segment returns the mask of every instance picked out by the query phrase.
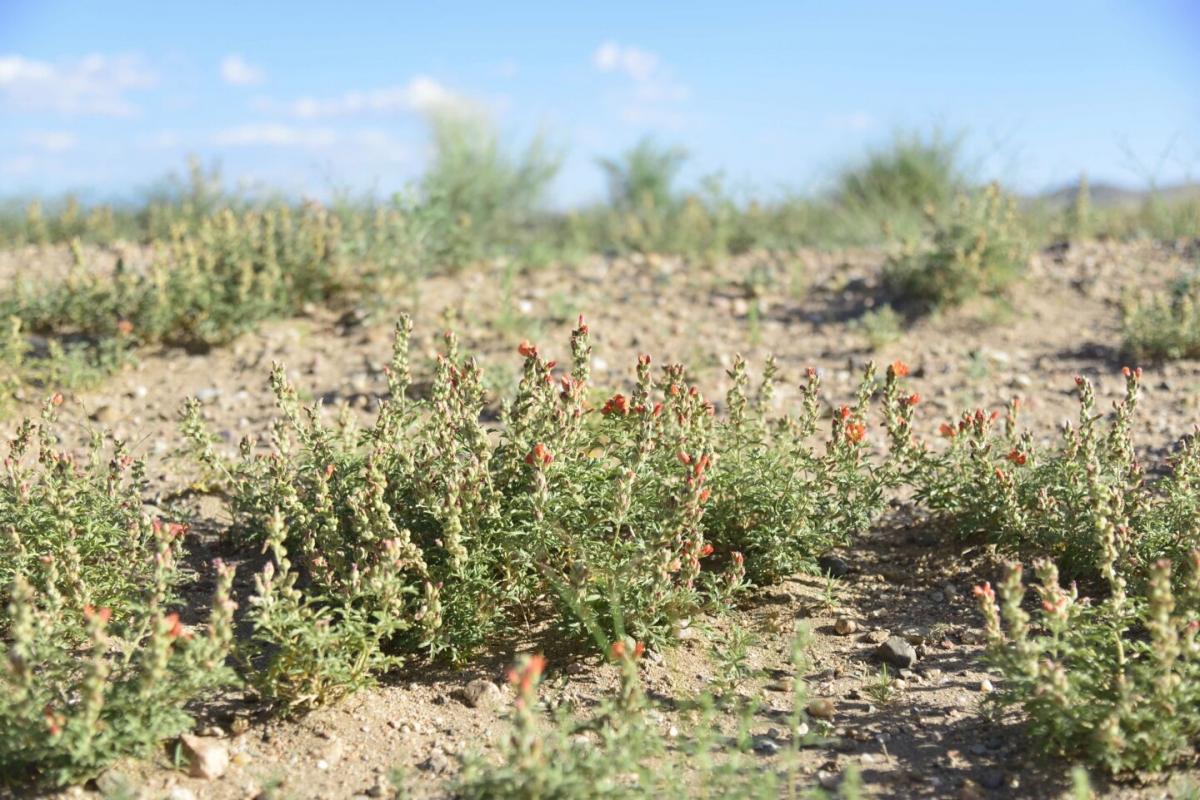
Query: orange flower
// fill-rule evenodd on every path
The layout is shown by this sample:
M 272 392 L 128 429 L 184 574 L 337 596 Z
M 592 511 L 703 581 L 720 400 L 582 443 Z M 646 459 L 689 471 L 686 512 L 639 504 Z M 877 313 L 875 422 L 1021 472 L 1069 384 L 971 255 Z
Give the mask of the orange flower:
M 614 641 L 610 647 L 610 655 L 613 660 L 619 660 L 623 658 L 625 654 L 625 644 L 621 641 Z
M 677 455 L 677 459 L 681 464 L 686 465 L 690 465 L 692 460 L 690 454 L 681 451 Z
M 538 442 L 531 451 L 525 458 L 525 463 L 529 465 L 538 465 L 547 466 L 553 462 L 554 457 L 550 450 L 542 443 Z
M 526 340 L 521 342 L 518 348 L 518 353 L 526 358 L 535 358 L 538 354 L 538 347 Z
M 583 314 L 579 314 L 578 321 L 577 332 L 582 335 L 587 335 L 589 332 L 589 328 L 584 319 Z
M 652 415 L 656 417 L 660 415 L 663 409 L 663 404 L 660 402 L 656 402 L 652 410 Z
M 543 672 L 546 665 L 546 659 L 540 654 L 535 654 L 529 658 L 523 668 L 519 670 L 515 668 L 509 670 L 508 675 L 509 683 L 514 686 L 521 695 L 529 693 L 532 689 L 534 684 Z
M 989 582 L 984 582 L 983 584 L 977 585 L 973 588 L 973 592 L 974 596 L 988 599 L 993 601 L 995 597 L 995 593 Z
M 905 400 L 906 404 L 911 407 L 917 405 L 920 401 L 920 395 L 917 393 L 913 393 Z
M 714 552 L 714 546 L 710 543 L 706 543 L 702 548 L 700 552 L 700 558 L 706 557 L 710 555 Z
M 134 329 L 133 323 L 125 318 L 117 322 L 117 329 L 118 333 L 124 336 L 130 335 Z
M 897 360 L 890 365 L 891 372 L 897 377 L 905 377 L 909 375 L 909 368 L 907 364 L 901 360 Z
M 102 624 L 108 623 L 111 618 L 111 609 L 107 607 L 103 607 L 96 609 L 90 605 L 86 605 L 83 610 L 84 617 L 89 620 L 94 618 L 98 618 Z
M 634 655 L 635 659 L 640 659 L 645 651 L 645 647 L 644 643 L 640 642 L 635 642 Z
M 607 400 L 601 411 L 602 414 L 607 415 L 615 413 L 626 416 L 629 412 L 629 404 L 627 399 L 623 394 L 617 393 Z
M 56 407 L 61 406 L 64 401 L 64 395 L 60 392 L 56 392 L 51 398 L 51 404 Z
M 846 427 L 846 436 L 848 440 L 854 443 L 859 443 L 865 438 L 866 432 L 866 426 L 862 423 L 849 423 Z
M 942 423 L 939 428 L 939 434 L 944 437 L 951 438 L 955 436 L 957 431 L 955 427 L 949 423 Z
M 167 633 L 170 638 L 176 639 L 185 633 L 178 614 L 173 612 L 167 615 L 164 620 L 169 626 Z
M 842 420 L 848 419 L 852 414 L 851 410 L 848 406 L 844 405 L 840 407 L 838 414 Z
M 1027 460 L 1027 456 L 1018 449 L 1014 449 L 1007 454 L 1006 459 L 1019 466 L 1024 465 Z
M 701 492 L 698 498 L 700 503 L 703 504 L 707 502 L 711 497 L 711 493 L 710 489 L 706 488 L 701 491 Z

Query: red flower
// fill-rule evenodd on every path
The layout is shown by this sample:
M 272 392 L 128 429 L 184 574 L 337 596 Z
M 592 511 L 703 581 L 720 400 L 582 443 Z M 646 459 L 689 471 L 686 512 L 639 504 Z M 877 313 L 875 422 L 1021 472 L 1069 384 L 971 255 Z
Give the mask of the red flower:
M 663 405 L 661 402 L 657 402 L 653 407 L 652 411 L 652 415 L 656 417 L 660 415 L 663 409 Z
M 649 366 L 651 363 L 651 356 L 647 354 L 639 355 L 638 360 L 639 365 L 644 366 Z
M 973 589 L 974 596 L 986 598 L 992 601 L 995 597 L 995 593 L 990 584 L 990 582 L 984 582 L 982 585 L 976 585 Z
M 677 459 L 681 464 L 686 465 L 690 465 L 692 460 L 691 456 L 687 453 L 682 451 L 677 454 Z
M 526 358 L 535 358 L 538 354 L 538 347 L 526 340 L 521 342 L 518 348 L 518 353 Z
M 805 368 L 805 374 L 806 378 L 811 379 L 817 377 L 817 370 L 813 367 L 810 366 Z
M 172 613 L 165 616 L 164 620 L 169 626 L 167 633 L 170 638 L 175 639 L 184 634 L 184 630 L 177 613 Z
M 844 405 L 840 407 L 838 414 L 839 413 L 840 418 L 844 420 L 849 418 L 852 414 L 851 410 L 848 406 Z
M 622 394 L 618 393 L 609 398 L 604 405 L 601 411 L 602 414 L 607 415 L 615 413 L 626 416 L 629 412 L 629 404 L 627 398 Z
M 866 435 L 866 426 L 862 423 L 849 423 L 846 427 L 846 436 L 849 441 L 856 443 L 862 442 Z
M 610 655 L 615 660 L 619 660 L 623 658 L 625 654 L 625 644 L 621 641 L 614 641 L 610 647 Z
M 907 364 L 901 360 L 897 360 L 890 365 L 891 372 L 897 377 L 905 377 L 909 375 L 909 368 Z
M 554 457 L 550 450 L 543 444 L 538 442 L 531 451 L 525 458 L 525 463 L 529 465 L 538 465 L 547 466 L 553 462 Z
M 710 555 L 714 552 L 714 546 L 710 543 L 706 543 L 702 548 L 700 552 L 700 558 L 706 557 Z
M 917 393 L 913 393 L 905 400 L 906 404 L 911 407 L 917 405 L 920 401 L 920 395 Z
M 1018 449 L 1014 449 L 1007 454 L 1006 459 L 1019 466 L 1025 464 L 1027 460 L 1027 456 Z
M 120 335 L 127 336 L 133 332 L 134 328 L 133 323 L 125 318 L 117 322 L 117 330 Z
M 519 694 L 525 694 L 532 690 L 533 685 L 543 672 L 546 665 L 546 659 L 540 654 L 535 654 L 529 658 L 522 670 L 510 669 L 508 673 L 508 682 L 517 689 Z
M 951 438 L 956 435 L 956 428 L 949 423 L 942 423 L 939 428 L 939 434 L 944 437 Z
M 98 618 L 102 624 L 108 623 L 111 618 L 111 609 L 107 607 L 103 607 L 96 609 L 90 605 L 86 605 L 83 610 L 84 617 L 89 620 L 94 618 Z
M 577 332 L 582 335 L 587 335 L 589 332 L 589 328 L 584 319 L 584 315 L 580 314 L 578 320 Z
M 698 498 L 700 503 L 703 504 L 707 502 L 711 497 L 711 493 L 710 489 L 706 488 L 701 491 Z
M 64 395 L 60 392 L 56 392 L 51 398 L 51 404 L 56 407 L 61 406 L 64 401 Z
M 645 647 L 644 643 L 640 642 L 635 642 L 634 655 L 635 659 L 640 659 L 645 651 Z

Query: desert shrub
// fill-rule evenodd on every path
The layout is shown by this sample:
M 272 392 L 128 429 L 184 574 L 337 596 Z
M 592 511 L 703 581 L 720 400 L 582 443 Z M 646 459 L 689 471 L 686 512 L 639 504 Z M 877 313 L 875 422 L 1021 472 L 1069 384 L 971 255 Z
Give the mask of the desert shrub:
M 816 737 L 807 728 L 821 729 L 824 723 L 808 717 L 804 710 L 806 689 L 803 679 L 797 679 L 788 720 L 788 739 L 777 769 L 766 769 L 751 751 L 755 741 L 745 731 L 754 707 L 735 710 L 738 728 L 730 736 L 717 727 L 716 712 L 721 699 L 706 691 L 688 704 L 687 722 L 676 735 L 668 736 L 651 716 L 663 714 L 644 691 L 638 671 L 641 648 L 628 639 L 617 639 L 606 650 L 620 671 L 620 689 L 585 716 L 564 708 L 550 715 L 538 704 L 538 691 L 546 661 L 541 655 L 527 656 L 508 674 L 514 695 L 510 735 L 503 740 L 497 757 L 467 754 L 455 786 L 456 795 L 466 798 L 500 797 L 566 800 L 599 796 L 624 798 L 717 796 L 747 798 L 775 798 L 796 787 L 800 750 Z M 793 648 L 793 667 L 802 675 L 805 641 L 799 637 Z M 840 794 L 844 797 L 856 796 L 857 781 L 849 774 Z
M 1123 339 L 1123 352 L 1131 359 L 1163 360 L 1200 357 L 1200 282 L 1195 275 L 1187 275 L 1177 280 L 1170 291 L 1128 296 L 1122 305 Z
M 43 583 L 40 563 L 54 563 L 62 595 L 60 612 L 78 625 L 85 607 L 108 607 L 121 624 L 138 608 L 144 587 L 154 573 L 153 544 L 166 536 L 173 553 L 178 550 L 181 526 L 148 521 L 143 515 L 141 495 L 145 466 L 131 457 L 120 442 L 107 449 L 98 435 L 94 436 L 89 454 L 83 461 L 58 448 L 55 411 L 62 399 L 60 394 L 47 403 L 39 421 L 25 420 L 19 427 L 5 459 L 5 476 L 0 485 L 0 523 L 5 533 L 0 539 L 0 601 L 7 602 L 7 594 L 14 581 L 22 579 L 40 593 L 54 588 Z
M 1157 480 L 1149 480 L 1135 452 L 1131 434 L 1139 393 L 1141 371 L 1125 369 L 1126 394 L 1105 426 L 1096 410 L 1091 382 L 1077 377 L 1080 408 L 1077 426 L 1065 425 L 1058 447 L 1042 448 L 1017 427 L 1017 400 L 1010 404 L 1002 431 L 995 429 L 1000 412 L 964 414 L 957 424 L 943 423 L 942 434 L 949 439 L 949 448 L 935 455 L 899 431 L 894 438 L 897 462 L 908 465 L 907 479 L 916 486 L 916 498 L 941 523 L 965 537 L 984 537 L 1008 555 L 1050 558 L 1068 578 L 1098 579 L 1098 519 L 1116 526 L 1122 561 L 1133 575 L 1144 578 L 1149 565 L 1164 557 L 1179 565 L 1199 543 L 1193 518 L 1200 508 L 1200 446 L 1189 437 L 1172 457 L 1169 472 Z
M 561 165 L 561 158 L 550 151 L 544 138 L 538 136 L 518 155 L 506 153 L 493 127 L 481 112 L 452 109 L 433 112 L 429 117 L 434 149 L 433 161 L 419 183 L 420 212 L 428 224 L 431 240 L 431 257 L 438 266 L 460 267 L 489 256 L 519 252 L 528 247 L 542 215 L 546 194 Z
M 408 322 L 398 327 L 388 393 L 371 428 L 360 432 L 346 413 L 330 428 L 316 407 L 302 409 L 281 368 L 271 377 L 283 416 L 273 431 L 271 453 L 259 454 L 248 440 L 237 463 L 223 464 L 203 429 L 195 403 L 185 413 L 185 430 L 209 472 L 230 482 L 238 524 L 251 541 L 271 543 L 278 562 L 263 576 L 260 590 L 273 589 L 279 626 L 259 628 L 265 643 L 310 637 L 319 617 L 325 643 L 348 637 L 354 645 L 308 647 L 368 664 L 378 649 L 401 657 L 421 652 L 464 660 L 515 613 L 539 613 L 580 637 L 593 626 L 613 635 L 619 610 L 622 629 L 649 646 L 668 643 L 681 622 L 706 606 L 720 608 L 742 587 L 747 573 L 761 582 L 797 569 L 868 522 L 879 503 L 879 483 L 865 459 L 867 401 L 874 381 L 868 375 L 856 406 L 839 411 L 823 455 L 810 445 L 818 407 L 816 376 L 810 376 L 802 420 L 767 417 L 772 371 L 750 410 L 741 365 L 729 417 L 720 419 L 679 365 L 668 365 L 656 383 L 648 356 L 639 359 L 634 391 L 610 395 L 596 414 L 587 401 L 590 379 L 589 330 L 581 321 L 571 338 L 571 363 L 561 371 L 532 344 L 522 343 L 523 371 L 514 396 L 505 402 L 498 433 L 479 423 L 485 399 L 478 368 L 449 335 L 427 399 L 409 398 Z M 364 677 L 332 663 L 311 670 L 354 686 Z M 284 553 L 308 579 L 301 591 L 283 560 Z M 305 649 L 285 644 L 270 654 Z M 293 693 L 283 684 L 263 692 Z
M 929 215 L 923 235 L 903 242 L 889 257 L 884 270 L 885 286 L 901 301 L 923 308 L 954 305 L 980 294 L 996 294 L 1024 273 L 1027 253 L 1025 238 L 1016 216 L 1013 200 L 1004 195 L 995 183 L 972 195 L 962 195 L 944 211 L 935 211 Z
M 1064 590 L 1052 561 L 1036 561 L 1038 609 L 1033 617 L 1022 608 L 1025 592 L 1020 565 L 1011 565 L 999 588 L 999 599 L 987 583 L 975 589 L 985 618 L 990 661 L 1004 676 L 992 702 L 1021 708 L 1029 718 L 1029 730 L 1037 745 L 1051 755 L 1083 760 L 1117 774 L 1141 770 L 1160 770 L 1194 758 L 1194 744 L 1200 733 L 1200 654 L 1195 617 L 1200 607 L 1200 562 L 1194 557 L 1173 591 L 1170 562 L 1163 560 L 1151 566 L 1145 592 L 1127 594 L 1116 526 L 1100 517 L 1097 521 L 1098 565 L 1107 582 L 1108 596 L 1098 602 L 1087 602 L 1074 587 Z
M 845 228 L 859 228 L 858 238 L 863 241 L 875 241 L 885 227 L 898 234 L 915 234 L 923 215 L 930 210 L 937 212 L 951 204 L 956 195 L 966 190 L 967 182 L 961 154 L 961 139 L 936 132 L 928 136 L 913 133 L 899 134 L 885 147 L 869 152 L 863 161 L 848 165 L 835 177 L 832 199 Z
M 69 594 L 77 588 L 68 575 L 57 573 L 55 559 L 48 560 L 39 573 L 29 573 L 45 589 L 37 592 L 23 573 L 14 579 L 5 619 L 10 638 L 0 678 L 0 774 L 5 782 L 30 781 L 59 785 L 90 778 L 120 756 L 146 754 L 158 743 L 187 729 L 192 719 L 184 708 L 199 697 L 233 680 L 224 662 L 232 640 L 233 602 L 228 598 L 233 570 L 217 565 L 218 583 L 211 616 L 204 631 L 183 625 L 177 612 L 167 612 L 177 572 L 170 542 L 160 538 L 157 552 L 145 554 L 155 569 L 139 600 L 120 618 L 107 607 L 85 606 L 82 623 Z

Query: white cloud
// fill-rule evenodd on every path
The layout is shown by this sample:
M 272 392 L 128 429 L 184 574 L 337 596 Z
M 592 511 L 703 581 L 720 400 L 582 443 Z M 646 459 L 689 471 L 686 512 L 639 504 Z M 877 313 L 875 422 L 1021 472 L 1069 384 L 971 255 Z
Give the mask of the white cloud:
M 133 116 L 139 109 L 127 96 L 130 92 L 151 87 L 157 83 L 157 77 L 137 56 L 93 54 L 75 61 L 54 63 L 29 59 L 19 55 L 0 56 L 0 96 L 6 104 L 24 111 L 48 111 L 70 115 Z
M 676 79 L 670 70 L 665 67 L 657 54 L 632 46 L 606 41 L 597 48 L 592 57 L 593 67 L 599 72 L 616 75 L 626 80 L 629 84 L 621 101 L 620 118 L 631 124 L 676 128 L 681 127 L 685 118 L 678 108 L 691 97 L 690 88 Z
M 26 142 L 30 145 L 47 152 L 56 153 L 66 152 L 75 148 L 79 141 L 75 134 L 64 131 L 39 131 L 31 133 L 26 136 Z
M 212 138 L 212 144 L 221 147 L 289 147 L 323 151 L 340 150 L 350 155 L 365 156 L 378 160 L 393 162 L 408 162 L 411 158 L 411 152 L 408 147 L 394 139 L 386 130 L 367 128 L 355 130 L 339 130 L 327 127 L 304 127 L 274 123 L 251 123 L 220 130 Z
M 622 46 L 610 40 L 601 44 L 593 55 L 593 64 L 600 72 L 616 72 L 621 73 L 638 82 L 649 81 L 659 69 L 659 59 L 657 55 L 632 46 Z
M 251 123 L 221 130 L 214 135 L 213 142 L 219 146 L 235 147 L 248 146 L 294 146 L 316 148 L 331 146 L 337 141 L 337 135 L 335 131 L 325 128 L 302 128 L 276 123 Z
M 858 132 L 868 130 L 875 126 L 876 120 L 871 114 L 865 111 L 856 111 L 848 113 L 831 115 L 825 118 L 825 126 L 836 130 Z
M 380 114 L 413 112 L 426 113 L 438 111 L 469 112 L 477 108 L 475 103 L 427 76 L 419 75 L 405 84 L 365 90 L 354 90 L 332 98 L 303 97 L 282 106 L 271 101 L 260 101 L 257 106 L 264 111 L 283 111 L 301 119 L 315 119 L 348 116 L 371 113 Z
M 266 77 L 264 71 L 260 68 L 251 64 L 238 54 L 229 54 L 223 58 L 220 64 L 220 73 L 222 80 L 228 84 L 236 86 L 251 86 L 263 83 Z

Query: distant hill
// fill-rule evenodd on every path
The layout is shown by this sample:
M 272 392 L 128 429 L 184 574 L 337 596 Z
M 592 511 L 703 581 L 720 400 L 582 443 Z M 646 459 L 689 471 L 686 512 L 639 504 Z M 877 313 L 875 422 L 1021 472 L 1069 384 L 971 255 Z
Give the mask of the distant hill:
M 1153 191 L 1132 189 L 1113 184 L 1103 183 L 1089 183 L 1089 192 L 1093 208 L 1126 208 L 1137 207 L 1153 195 L 1169 202 L 1200 198 L 1200 183 L 1193 182 L 1159 188 Z M 1041 203 L 1052 208 L 1065 208 L 1073 201 L 1078 191 L 1078 180 L 1056 189 L 1051 190 L 1026 198 L 1028 202 Z

